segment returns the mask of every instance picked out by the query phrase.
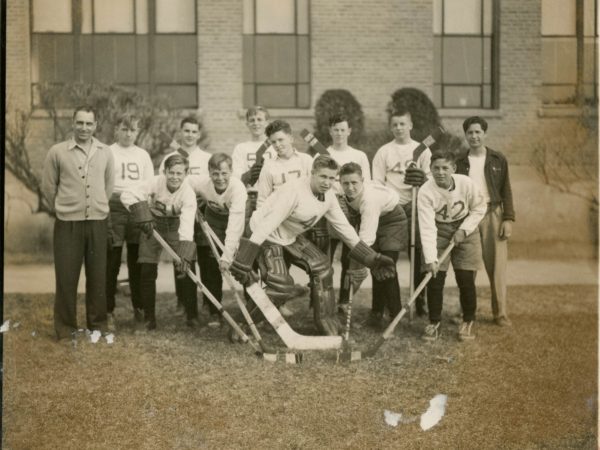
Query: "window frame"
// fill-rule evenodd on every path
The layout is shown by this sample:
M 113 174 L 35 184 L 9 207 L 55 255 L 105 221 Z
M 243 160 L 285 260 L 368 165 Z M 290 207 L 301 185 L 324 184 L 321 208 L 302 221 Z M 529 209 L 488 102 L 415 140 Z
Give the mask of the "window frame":
M 171 32 L 165 33 L 156 31 L 156 0 L 147 0 L 147 33 L 141 33 L 137 31 L 138 25 L 137 14 L 138 6 L 136 0 L 130 0 L 133 7 L 133 32 L 95 32 L 95 2 L 100 0 L 90 0 L 91 14 L 91 31 L 87 33 L 82 33 L 83 15 L 83 0 L 70 0 L 71 6 L 71 19 L 72 23 L 71 32 L 58 32 L 48 31 L 40 32 L 34 31 L 34 0 L 29 0 L 29 26 L 30 40 L 36 35 L 52 35 L 73 36 L 73 78 L 70 82 L 76 83 L 81 82 L 83 77 L 82 66 L 82 55 L 81 48 L 83 39 L 88 38 L 93 39 L 94 36 L 118 36 L 147 37 L 147 67 L 139 67 L 137 60 L 134 66 L 136 82 L 122 82 L 113 84 L 136 89 L 141 86 L 141 91 L 153 95 L 157 94 L 157 88 L 173 86 L 185 86 L 195 88 L 196 92 L 194 104 L 177 106 L 178 109 L 196 109 L 199 105 L 199 94 L 198 71 L 195 70 L 196 82 L 189 82 L 168 83 L 156 81 L 156 36 L 194 36 L 196 45 L 196 61 L 198 57 L 198 4 L 197 0 L 192 0 L 194 11 L 194 32 Z M 31 108 L 35 109 L 40 107 L 36 100 L 36 89 L 41 84 L 63 85 L 67 82 L 32 81 L 30 85 L 31 93 Z M 148 82 L 139 81 L 139 70 L 147 70 L 148 76 Z M 92 66 L 91 70 L 93 74 L 95 59 L 91 57 Z M 31 56 L 29 65 L 33 66 L 33 55 Z M 31 68 L 33 80 L 33 67 Z

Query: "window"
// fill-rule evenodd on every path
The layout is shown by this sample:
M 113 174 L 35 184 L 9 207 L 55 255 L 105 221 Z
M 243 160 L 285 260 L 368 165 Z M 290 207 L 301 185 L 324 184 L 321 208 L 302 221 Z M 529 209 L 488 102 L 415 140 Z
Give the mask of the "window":
M 169 97 L 174 107 L 196 107 L 198 98 L 197 85 L 197 48 L 195 0 L 32 0 L 32 91 L 35 106 L 37 88 L 41 83 L 62 84 L 71 82 L 108 83 L 133 87 L 147 94 L 163 94 Z
M 310 108 L 310 42 L 309 19 L 309 0 L 243 0 L 244 9 L 243 38 L 243 100 L 245 108 L 257 104 L 274 108 Z
M 597 104 L 598 92 L 597 52 L 598 48 L 597 0 L 542 0 L 542 20 L 541 24 L 542 46 L 542 102 L 548 105 L 573 104 Z
M 440 108 L 496 108 L 498 103 L 497 96 L 497 43 L 495 37 L 497 0 L 434 0 L 434 15 L 433 20 L 434 42 L 434 103 Z

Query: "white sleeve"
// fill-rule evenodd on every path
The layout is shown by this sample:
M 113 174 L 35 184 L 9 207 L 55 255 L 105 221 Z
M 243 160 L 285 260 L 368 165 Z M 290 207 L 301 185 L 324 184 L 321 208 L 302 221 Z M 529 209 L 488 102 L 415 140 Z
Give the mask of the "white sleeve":
M 432 154 L 429 148 L 426 148 L 418 159 L 418 167 L 425 172 L 425 173 L 428 178 L 432 178 L 430 169 L 431 159 Z
M 161 177 L 155 176 L 154 177 L 132 186 L 127 187 L 121 194 L 120 199 L 122 204 L 129 210 L 130 206 L 141 201 L 147 201 L 152 193 L 156 192 L 156 186 L 157 180 Z
M 381 211 L 378 204 L 372 199 L 363 199 L 365 200 L 361 206 L 361 214 L 359 234 L 360 239 L 370 246 L 375 243 L 377 230 Z
M 257 208 L 261 206 L 269 195 L 273 192 L 273 183 L 271 174 L 269 170 L 269 165 L 266 161 L 261 171 L 258 180 L 255 185 L 257 189 Z
M 240 239 L 244 231 L 247 194 L 246 189 L 240 181 L 239 185 L 236 184 L 232 197 L 232 201 L 229 212 L 224 245 L 225 249 L 220 259 L 231 263 L 238 247 Z
M 180 221 L 178 233 L 179 233 L 179 239 L 183 241 L 194 241 L 194 225 L 197 206 L 196 198 L 192 190 L 189 186 L 185 186 L 188 188 L 184 190 L 181 200 L 182 201 L 181 210 L 179 219 Z
M 267 238 L 273 232 L 289 217 L 295 208 L 298 202 L 298 190 L 288 189 L 283 188 L 274 192 L 262 206 L 253 213 L 262 220 L 258 225 L 257 229 L 253 230 L 250 240 L 260 246 Z
M 371 180 L 371 172 L 369 163 L 367 155 L 363 152 L 361 152 L 362 154 L 360 164 L 363 174 L 363 178 L 366 180 Z
M 144 180 L 148 180 L 154 177 L 154 167 L 151 159 L 150 156 L 147 151 L 143 150 L 143 178 Z
M 466 234 L 469 235 L 475 230 L 476 230 L 478 225 L 483 218 L 487 210 L 487 205 L 481 193 L 477 188 L 474 183 L 470 183 L 470 187 L 468 191 L 468 195 L 469 213 L 459 228 L 465 230 Z
M 418 212 L 419 227 L 424 258 L 427 265 L 437 261 L 437 230 L 435 222 L 435 208 L 431 197 L 427 193 L 427 189 L 420 188 L 418 192 L 417 208 Z
M 377 182 L 385 186 L 386 176 L 385 158 L 383 154 L 382 148 L 380 148 L 375 155 L 373 161 L 373 171 L 372 175 L 373 177 L 373 181 Z
M 333 201 L 331 201 L 330 206 L 325 215 L 326 218 L 331 225 L 341 238 L 343 242 L 351 248 L 353 248 L 361 240 L 355 230 L 350 224 L 340 206 L 338 200 L 334 197 Z
M 247 170 L 247 162 L 244 158 L 244 156 L 239 144 L 234 148 L 231 156 L 232 158 L 232 176 L 237 177 L 235 178 L 241 179 L 241 177 Z

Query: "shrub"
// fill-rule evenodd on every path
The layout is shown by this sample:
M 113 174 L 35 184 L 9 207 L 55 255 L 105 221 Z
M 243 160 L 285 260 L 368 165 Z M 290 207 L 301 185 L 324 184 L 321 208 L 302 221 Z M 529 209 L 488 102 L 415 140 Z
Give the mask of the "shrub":
M 386 111 L 390 118 L 392 111 L 406 111 L 410 112 L 413 124 L 413 128 L 411 135 L 413 139 L 420 142 L 430 134 L 430 132 L 441 124 L 439 115 L 435 106 L 426 94 L 420 90 L 415 88 L 401 88 L 393 93 L 387 107 Z
M 336 114 L 343 114 L 347 116 L 349 120 L 349 125 L 352 130 L 349 140 L 349 144 L 353 146 L 357 146 L 363 138 L 364 132 L 364 115 L 362 107 L 355 97 L 347 90 L 342 89 L 325 90 L 315 105 L 315 118 L 316 122 L 314 134 L 321 143 L 326 146 L 331 144 L 331 138 L 329 134 L 329 118 Z

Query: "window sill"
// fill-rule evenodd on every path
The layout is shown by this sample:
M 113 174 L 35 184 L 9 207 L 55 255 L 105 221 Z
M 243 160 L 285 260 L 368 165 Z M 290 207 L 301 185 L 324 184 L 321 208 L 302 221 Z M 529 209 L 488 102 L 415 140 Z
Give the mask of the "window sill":
M 586 114 L 597 115 L 597 109 L 589 107 L 578 107 L 574 105 L 545 105 L 538 109 L 538 117 L 577 117 Z
M 271 117 L 282 118 L 282 119 L 289 118 L 314 118 L 314 111 L 312 108 L 302 109 L 297 109 L 267 108 Z M 245 119 L 246 108 L 239 109 L 237 114 L 240 119 Z
M 175 108 L 171 111 L 176 111 L 177 115 L 181 115 L 182 118 L 188 115 L 195 115 L 201 118 L 203 114 L 202 108 L 183 108 L 179 109 Z M 36 119 L 44 119 L 51 118 L 47 110 L 38 106 L 34 106 L 32 112 L 32 117 Z M 73 116 L 74 108 L 69 109 L 65 108 L 61 109 L 56 110 L 57 117 L 61 119 L 66 118 L 70 118 Z M 165 117 L 169 116 L 165 113 Z
M 464 108 L 466 109 L 458 108 L 446 108 L 444 109 L 438 109 L 438 112 L 441 118 L 467 118 L 473 116 L 478 116 L 486 118 L 502 118 L 504 114 L 501 109 L 478 109 L 474 108 L 472 109 Z

